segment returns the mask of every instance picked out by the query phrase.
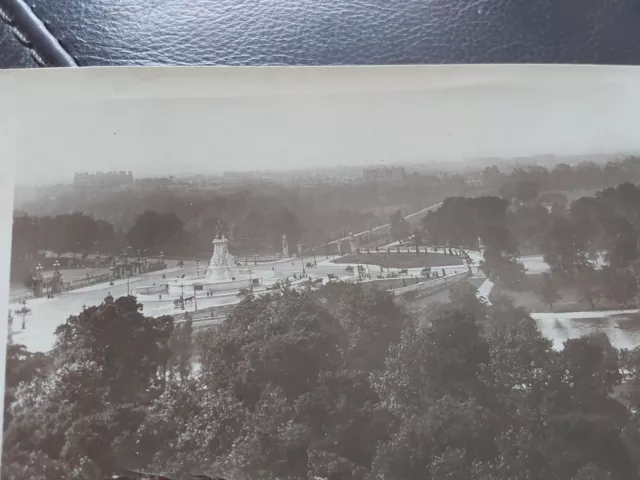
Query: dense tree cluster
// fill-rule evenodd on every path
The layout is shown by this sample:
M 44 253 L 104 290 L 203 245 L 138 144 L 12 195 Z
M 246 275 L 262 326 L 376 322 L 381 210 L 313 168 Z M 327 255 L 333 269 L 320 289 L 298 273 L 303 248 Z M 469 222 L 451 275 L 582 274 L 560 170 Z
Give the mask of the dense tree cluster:
M 38 250 L 48 250 L 58 254 L 67 253 L 81 254 L 98 250 L 109 251 L 114 247 L 115 235 L 113 225 L 101 220 L 97 220 L 90 216 L 82 213 L 75 213 L 48 217 L 38 217 L 18 214 L 14 216 L 13 225 L 12 254 L 14 260 L 21 260 L 37 254 Z
M 245 298 L 219 328 L 204 332 L 193 346 L 189 324 L 174 325 L 170 318 L 145 318 L 132 296 L 86 309 L 57 330 L 58 340 L 49 363 L 13 354 L 9 369 L 15 390 L 7 404 L 2 478 L 14 480 L 71 478 L 102 479 L 118 468 L 138 468 L 181 475 L 204 473 L 235 479 L 467 479 L 635 479 L 638 475 L 640 440 L 636 409 L 640 404 L 640 352 L 615 350 L 603 334 L 567 341 L 561 351 L 554 351 L 527 313 L 504 301 L 489 306 L 478 300 L 470 284 L 452 288 L 449 302 L 435 306 L 422 319 L 410 318 L 390 294 L 341 283 L 306 292 L 284 291 L 281 295 Z M 623 381 L 623 372 L 627 377 L 622 401 L 613 398 Z M 200 367 L 192 370 L 188 359 L 196 353 Z
M 126 243 L 126 232 L 134 227 L 140 216 L 151 211 L 161 214 L 173 214 L 182 222 L 191 253 L 209 251 L 212 231 L 219 222 L 237 238 L 248 240 L 236 246 L 243 249 L 280 250 L 282 235 L 286 234 L 292 245 L 299 241 L 308 246 L 320 244 L 386 223 L 389 213 L 400 207 L 415 211 L 440 201 L 447 195 L 456 194 L 461 195 L 474 193 L 474 189 L 466 185 L 463 177 L 458 175 L 415 174 L 399 182 L 329 182 L 301 186 L 296 185 L 261 183 L 234 186 L 224 185 L 215 190 L 187 186 L 183 188 L 161 187 L 152 190 L 136 189 L 113 191 L 71 192 L 59 195 L 53 200 L 47 198 L 19 205 L 20 209 L 32 216 L 54 216 L 68 212 L 81 211 L 94 218 L 111 223 L 117 232 L 123 232 L 121 237 Z
M 400 210 L 396 210 L 389 218 L 390 228 L 390 236 L 393 241 L 398 241 L 407 239 L 412 233 L 411 224 L 405 219 Z
M 639 291 L 640 266 L 640 187 L 627 182 L 597 192 L 593 197 L 582 197 L 570 203 L 557 196 L 530 198 L 525 202 L 495 197 L 448 197 L 441 207 L 424 217 L 422 226 L 429 241 L 435 244 L 460 245 L 477 249 L 481 244 L 484 250 L 484 270 L 490 278 L 501 281 L 513 287 L 523 283 L 524 273 L 519 257 L 523 252 L 543 254 L 545 262 L 549 264 L 554 278 L 545 280 L 546 297 L 551 299 L 550 284 L 575 285 L 588 303 L 595 307 L 598 297 L 625 307 L 633 302 Z
M 631 156 L 614 161 L 609 161 L 603 164 L 599 164 L 589 161 L 571 165 L 561 163 L 550 169 L 538 165 L 517 167 L 507 174 L 494 165 L 483 170 L 482 177 L 486 185 L 506 198 L 526 201 L 535 198 L 539 192 L 570 191 L 585 189 L 602 188 L 629 181 L 636 182 L 640 181 L 640 157 Z

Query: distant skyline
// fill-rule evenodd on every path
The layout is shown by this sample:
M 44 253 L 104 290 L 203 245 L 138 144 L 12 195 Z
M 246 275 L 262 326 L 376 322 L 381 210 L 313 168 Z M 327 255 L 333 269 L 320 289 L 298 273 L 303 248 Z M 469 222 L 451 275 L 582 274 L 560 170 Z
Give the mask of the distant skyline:
M 132 99 L 38 102 L 31 106 L 28 128 L 9 133 L 17 145 L 16 179 L 19 184 L 38 184 L 70 181 L 76 171 L 132 170 L 136 177 L 173 175 L 214 174 L 231 171 L 319 168 L 341 165 L 356 166 L 438 162 L 465 162 L 486 157 L 507 158 L 540 155 L 624 154 L 640 152 L 640 137 L 637 133 L 636 120 L 640 105 L 640 90 L 634 82 L 616 84 L 590 81 L 584 84 L 526 83 L 402 91 L 322 94 L 313 95 L 239 96 L 224 98 Z
M 305 171 L 322 171 L 347 169 L 359 171 L 367 167 L 384 166 L 402 166 L 411 170 L 422 167 L 418 170 L 448 171 L 452 172 L 478 169 L 490 164 L 511 163 L 515 168 L 520 162 L 535 161 L 541 157 L 548 158 L 552 156 L 542 154 L 524 157 L 484 158 L 478 158 L 471 162 L 458 161 L 454 162 L 430 162 L 426 163 L 410 162 L 397 163 L 381 162 L 377 164 L 347 165 L 332 165 L 321 167 L 310 166 L 306 167 L 249 169 L 229 170 L 217 172 L 174 173 L 170 172 L 163 174 L 158 172 L 143 174 L 137 174 L 132 170 L 133 176 L 138 179 L 147 178 L 191 178 L 200 176 L 209 177 L 218 177 L 223 178 L 225 172 L 242 173 L 273 174 L 278 172 L 299 174 Z M 637 154 L 637 152 L 621 152 L 612 154 L 591 154 L 554 156 L 558 163 L 587 159 L 589 162 L 595 159 L 603 161 L 621 157 L 627 155 Z M 17 181 L 16 185 L 23 187 L 34 187 L 73 183 L 75 171 L 66 178 L 55 180 L 49 180 L 38 183 L 32 183 Z M 95 171 L 88 171 L 85 173 L 109 173 L 117 170 L 97 170 Z M 85 172 L 80 169 L 77 173 Z

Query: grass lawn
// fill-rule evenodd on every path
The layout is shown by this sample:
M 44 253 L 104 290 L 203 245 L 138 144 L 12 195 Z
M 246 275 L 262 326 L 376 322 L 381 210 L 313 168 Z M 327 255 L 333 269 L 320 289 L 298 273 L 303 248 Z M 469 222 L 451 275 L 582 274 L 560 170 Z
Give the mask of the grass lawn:
M 444 266 L 464 265 L 462 257 L 447 255 L 440 253 L 429 252 L 428 254 L 420 253 L 419 254 L 402 252 L 382 253 L 370 253 L 350 254 L 338 259 L 334 260 L 334 263 L 341 264 L 353 264 L 357 262 L 364 264 L 380 266 L 386 268 L 399 268 L 437 267 Z
M 542 275 L 538 274 L 527 275 L 527 283 L 523 289 L 518 291 L 509 289 L 502 285 L 496 284 L 492 290 L 490 296 L 490 301 L 500 295 L 505 295 L 509 297 L 513 300 L 515 306 L 523 307 L 530 312 L 550 312 L 549 307 L 541 299 L 537 292 L 540 292 Z M 585 300 L 581 300 L 575 287 L 568 287 L 566 288 L 557 288 L 561 298 L 553 303 L 553 312 L 592 311 L 591 305 Z M 595 302 L 595 310 L 609 310 L 624 309 L 624 307 L 614 302 L 609 301 L 605 299 L 601 299 Z

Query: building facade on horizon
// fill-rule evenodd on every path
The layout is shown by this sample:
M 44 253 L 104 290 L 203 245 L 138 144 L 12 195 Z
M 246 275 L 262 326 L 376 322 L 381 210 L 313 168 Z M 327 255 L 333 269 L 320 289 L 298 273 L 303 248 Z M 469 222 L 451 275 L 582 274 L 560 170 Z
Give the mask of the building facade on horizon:
M 406 175 L 404 167 L 398 166 L 387 167 L 386 165 L 382 167 L 369 167 L 363 169 L 363 177 L 365 181 L 395 181 L 404 179 Z
M 78 172 L 74 174 L 74 186 L 77 188 L 109 188 L 130 187 L 134 187 L 134 177 L 131 171 L 113 171 L 109 172 L 100 172 L 96 173 Z

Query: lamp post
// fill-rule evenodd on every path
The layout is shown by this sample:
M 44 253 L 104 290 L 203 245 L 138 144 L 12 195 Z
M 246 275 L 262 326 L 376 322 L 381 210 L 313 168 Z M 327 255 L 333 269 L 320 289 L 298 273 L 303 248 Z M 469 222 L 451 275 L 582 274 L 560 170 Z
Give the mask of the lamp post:
M 316 256 L 315 252 L 315 248 L 312 248 L 312 250 L 314 261 L 314 266 L 317 266 Z
M 302 245 L 300 242 L 298 245 L 298 250 L 299 256 L 301 260 L 302 268 L 302 273 L 303 279 L 306 275 L 305 265 L 304 262 L 304 258 L 302 254 Z
M 196 264 L 197 272 L 197 276 L 199 276 L 199 260 L 196 260 L 194 256 L 194 259 Z
M 193 287 L 194 301 L 195 311 L 199 310 L 198 309 L 197 304 L 197 298 L 196 287 L 194 283 Z
M 249 272 L 250 286 L 250 291 L 253 295 L 253 287 L 252 274 L 252 270 L 253 269 L 249 268 Z
M 35 269 L 37 273 L 36 274 L 34 283 L 32 286 L 34 294 L 34 296 L 38 297 L 38 296 L 42 295 L 43 278 L 42 273 L 43 268 L 41 264 L 39 262 L 35 268 Z
M 31 311 L 32 310 L 27 307 L 26 300 L 22 300 L 22 307 L 14 312 L 22 316 L 22 329 L 24 330 L 26 326 L 26 317 Z
M 7 342 L 9 345 L 13 343 L 13 316 L 11 315 L 11 311 L 9 311 L 8 314 L 8 337 Z

